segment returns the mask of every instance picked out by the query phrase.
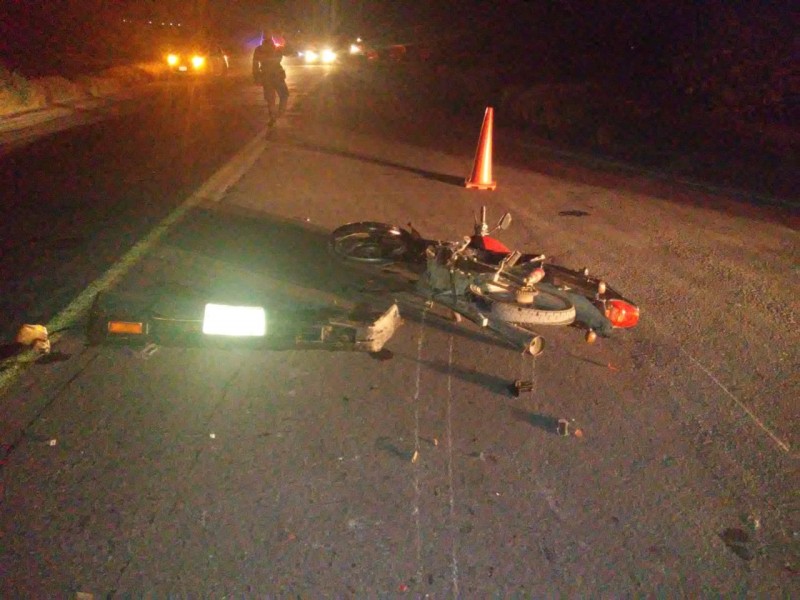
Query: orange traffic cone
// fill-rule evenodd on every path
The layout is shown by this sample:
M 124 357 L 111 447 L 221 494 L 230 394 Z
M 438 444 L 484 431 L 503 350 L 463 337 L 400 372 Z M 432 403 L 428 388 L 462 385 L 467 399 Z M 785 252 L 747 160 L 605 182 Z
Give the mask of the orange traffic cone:
M 492 180 L 492 146 L 493 124 L 493 107 L 487 107 L 485 113 L 475 158 L 471 177 L 465 181 L 465 187 L 473 189 L 483 189 L 494 190 L 496 187 L 496 182 Z

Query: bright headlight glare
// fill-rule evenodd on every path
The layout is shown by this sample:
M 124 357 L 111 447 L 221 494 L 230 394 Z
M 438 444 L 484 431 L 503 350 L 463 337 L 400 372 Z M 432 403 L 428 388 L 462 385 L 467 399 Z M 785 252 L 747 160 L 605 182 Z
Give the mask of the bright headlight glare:
M 169 54 L 167 57 L 167 61 L 168 65 L 173 66 L 177 65 L 179 61 L 179 59 L 178 55 L 174 54 Z
M 208 303 L 205 307 L 202 330 L 205 335 L 216 335 L 246 337 L 262 337 L 266 335 L 266 314 L 263 307 L 243 306 L 236 306 Z
M 311 50 L 307 50 L 304 55 L 305 57 L 305 61 L 308 62 L 314 62 L 318 60 L 319 56 L 315 51 Z
M 202 56 L 197 55 L 193 56 L 191 60 L 192 64 L 195 69 L 198 69 L 203 67 L 205 63 L 205 58 Z
M 329 49 L 324 49 L 322 52 L 322 62 L 326 63 L 330 63 L 336 61 L 336 54 L 333 50 Z

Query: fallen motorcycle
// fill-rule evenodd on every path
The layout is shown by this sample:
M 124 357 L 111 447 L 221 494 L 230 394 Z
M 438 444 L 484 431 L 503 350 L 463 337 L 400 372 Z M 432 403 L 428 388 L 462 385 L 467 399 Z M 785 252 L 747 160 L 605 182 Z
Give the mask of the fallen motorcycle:
M 601 279 L 589 275 L 588 269 L 575 270 L 549 263 L 545 254 L 526 254 L 511 250 L 492 235 L 495 231 L 508 229 L 512 216 L 506 212 L 492 230 L 486 223 L 486 207 L 482 207 L 480 220 L 476 219 L 473 234 L 458 241 L 441 241 L 426 239 L 410 224 L 408 229 L 381 222 L 355 222 L 338 227 L 329 235 L 329 247 L 335 255 L 345 260 L 381 267 L 402 263 L 420 270 L 415 292 L 430 302 L 440 304 L 483 327 L 488 328 L 529 354 L 535 355 L 543 351 L 544 341 L 532 328 L 541 325 L 576 325 L 586 330 L 586 341 L 593 342 L 600 336 L 607 337 L 614 329 L 635 327 L 639 319 L 639 308 Z

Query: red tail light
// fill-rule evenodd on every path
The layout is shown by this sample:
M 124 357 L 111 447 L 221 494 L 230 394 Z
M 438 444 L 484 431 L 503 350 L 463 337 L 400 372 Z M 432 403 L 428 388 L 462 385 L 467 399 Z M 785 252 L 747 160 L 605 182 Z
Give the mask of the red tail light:
M 613 327 L 618 328 L 629 328 L 633 327 L 638 323 L 639 317 L 639 308 L 625 301 L 617 299 L 613 299 L 606 302 L 605 316 L 611 321 Z

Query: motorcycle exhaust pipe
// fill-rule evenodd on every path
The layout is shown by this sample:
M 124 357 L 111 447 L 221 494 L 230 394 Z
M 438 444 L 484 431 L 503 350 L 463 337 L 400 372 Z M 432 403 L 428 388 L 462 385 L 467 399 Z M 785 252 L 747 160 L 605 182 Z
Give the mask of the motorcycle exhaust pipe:
M 538 356 L 544 349 L 544 337 L 507 322 L 492 319 L 484 317 L 487 322 L 485 326 L 521 349 L 523 353 L 533 356 Z
M 507 341 L 518 348 L 524 353 L 533 356 L 538 356 L 544 349 L 544 338 L 536 333 L 508 322 L 495 319 L 485 315 L 469 304 L 451 301 L 445 297 L 439 297 L 436 301 L 468 319 L 483 328 L 488 328 Z

